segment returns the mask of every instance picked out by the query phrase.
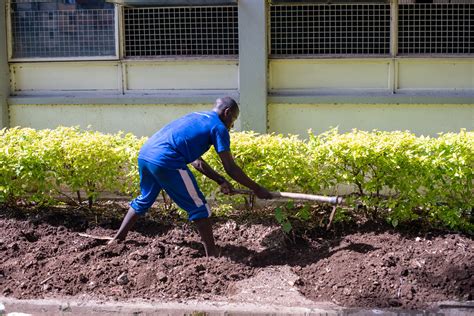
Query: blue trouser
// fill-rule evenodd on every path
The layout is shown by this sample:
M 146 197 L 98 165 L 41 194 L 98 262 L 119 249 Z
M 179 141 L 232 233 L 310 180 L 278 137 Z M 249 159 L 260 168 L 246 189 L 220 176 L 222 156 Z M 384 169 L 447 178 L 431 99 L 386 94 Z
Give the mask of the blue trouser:
M 152 206 L 161 190 L 164 189 L 174 202 L 188 213 L 188 218 L 192 221 L 203 218 L 208 218 L 211 213 L 210 209 L 203 194 L 198 187 L 195 177 L 187 167 L 184 169 L 168 169 L 146 161 L 142 159 L 138 159 L 141 195 L 131 201 L 130 206 L 134 209 L 137 214 L 143 214 Z

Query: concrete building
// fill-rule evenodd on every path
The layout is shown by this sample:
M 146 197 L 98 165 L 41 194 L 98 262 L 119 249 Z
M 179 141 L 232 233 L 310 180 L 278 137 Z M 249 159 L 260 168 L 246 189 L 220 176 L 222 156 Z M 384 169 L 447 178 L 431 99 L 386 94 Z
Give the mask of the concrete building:
M 209 109 L 217 97 L 229 95 L 240 101 L 241 115 L 236 125 L 237 130 L 306 135 L 308 129 L 320 133 L 337 126 L 341 132 L 353 129 L 406 130 L 426 135 L 474 128 L 474 2 L 465 0 L 437 0 L 420 2 L 413 0 L 327 1 L 207 0 L 118 0 L 113 4 L 102 1 L 38 1 L 0 0 L 0 123 L 2 127 L 54 128 L 60 125 L 88 127 L 104 132 L 126 131 L 141 136 L 148 136 L 171 120 L 191 111 Z

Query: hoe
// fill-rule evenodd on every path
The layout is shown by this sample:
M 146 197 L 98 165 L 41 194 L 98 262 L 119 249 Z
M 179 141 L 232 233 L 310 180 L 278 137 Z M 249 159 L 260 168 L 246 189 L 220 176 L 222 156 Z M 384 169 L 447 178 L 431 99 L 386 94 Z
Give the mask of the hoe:
M 315 202 L 332 204 L 333 208 L 329 219 L 329 223 L 326 228 L 329 229 L 336 210 L 336 206 L 344 204 L 345 200 L 341 197 L 337 196 L 327 196 L 307 194 L 300 193 L 284 192 L 271 192 L 273 199 L 287 199 L 300 200 L 315 201 Z M 80 236 L 94 239 L 99 240 L 107 241 L 112 239 L 112 237 L 106 236 L 100 236 L 87 234 L 83 233 L 79 233 Z M 253 192 L 249 190 L 235 189 L 231 194 L 245 194 L 253 197 Z

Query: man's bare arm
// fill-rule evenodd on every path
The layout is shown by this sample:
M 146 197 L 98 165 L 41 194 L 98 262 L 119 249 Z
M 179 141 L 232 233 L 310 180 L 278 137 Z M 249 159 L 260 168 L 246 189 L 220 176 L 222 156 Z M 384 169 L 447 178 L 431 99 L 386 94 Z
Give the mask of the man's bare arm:
M 220 185 L 221 192 L 225 194 L 230 194 L 233 190 L 233 186 L 223 176 L 218 173 L 212 168 L 200 157 L 190 164 L 194 167 L 194 168 L 206 176 Z
M 259 198 L 266 199 L 270 199 L 273 197 L 269 191 L 263 187 L 259 185 L 247 176 L 243 170 L 236 164 L 230 151 L 218 153 L 223 165 L 226 172 L 232 179 L 252 190 Z
M 213 169 L 200 157 L 191 163 L 192 166 L 197 170 L 206 176 L 220 185 L 221 184 L 227 180 Z

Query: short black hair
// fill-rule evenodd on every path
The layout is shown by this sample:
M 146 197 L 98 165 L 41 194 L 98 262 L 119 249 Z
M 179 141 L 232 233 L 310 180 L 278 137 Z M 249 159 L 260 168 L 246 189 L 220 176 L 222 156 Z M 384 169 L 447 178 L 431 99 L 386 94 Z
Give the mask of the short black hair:
M 234 112 L 235 111 L 239 111 L 239 107 L 236 101 L 232 98 L 228 96 L 220 98 L 219 97 L 216 101 L 214 106 L 216 110 L 223 111 L 229 108 Z

